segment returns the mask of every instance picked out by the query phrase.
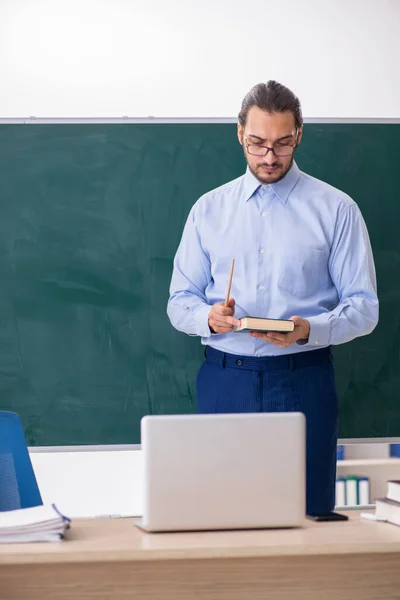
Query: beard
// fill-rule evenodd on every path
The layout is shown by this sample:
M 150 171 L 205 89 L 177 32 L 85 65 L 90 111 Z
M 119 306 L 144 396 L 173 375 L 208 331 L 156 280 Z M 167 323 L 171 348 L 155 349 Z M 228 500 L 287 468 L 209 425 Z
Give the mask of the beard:
M 279 162 L 279 158 L 274 156 L 275 160 L 271 165 L 266 165 L 265 163 L 261 163 L 257 165 L 251 165 L 245 152 L 245 158 L 250 171 L 263 185 L 267 184 L 276 183 L 285 177 L 288 172 L 292 166 L 294 161 L 294 153 L 291 157 L 291 159 L 287 166 L 285 167 Z M 268 173 L 263 170 L 264 166 L 274 167 L 277 169 L 272 173 Z

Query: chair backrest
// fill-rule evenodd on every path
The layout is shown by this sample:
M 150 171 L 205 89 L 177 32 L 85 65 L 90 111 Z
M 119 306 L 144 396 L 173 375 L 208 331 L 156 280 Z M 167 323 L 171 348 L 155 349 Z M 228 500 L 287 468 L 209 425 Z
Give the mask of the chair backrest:
M 5 411 L 0 411 L 0 511 L 11 510 L 41 505 L 42 501 L 29 455 L 27 446 L 22 426 L 19 417 L 16 413 Z

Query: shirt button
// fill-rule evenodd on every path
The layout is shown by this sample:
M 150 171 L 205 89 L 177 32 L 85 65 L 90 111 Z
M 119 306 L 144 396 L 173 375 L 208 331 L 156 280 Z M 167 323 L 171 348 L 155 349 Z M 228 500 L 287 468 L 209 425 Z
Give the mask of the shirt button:
M 315 341 L 314 344 L 317 345 L 320 343 L 317 341 Z
M 265 211 L 263 211 L 262 214 L 263 217 L 267 216 L 267 212 Z
M 243 364 L 243 360 L 239 359 L 237 361 L 236 359 L 236 363 L 239 367 L 240 366 Z
M 259 290 L 264 290 L 264 285 L 260 285 L 259 288 Z
M 263 248 L 260 250 L 261 254 L 265 254 L 266 251 L 265 248 Z

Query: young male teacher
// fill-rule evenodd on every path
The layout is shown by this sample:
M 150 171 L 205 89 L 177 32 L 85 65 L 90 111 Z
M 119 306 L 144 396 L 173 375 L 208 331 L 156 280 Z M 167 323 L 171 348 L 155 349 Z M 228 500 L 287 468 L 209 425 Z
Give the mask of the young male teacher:
M 203 195 L 191 208 L 175 258 L 167 312 L 173 327 L 190 335 L 200 336 L 206 348 L 206 358 L 197 377 L 198 409 L 200 413 L 299 411 L 305 413 L 307 426 L 307 514 L 312 515 L 327 515 L 334 508 L 338 406 L 330 347 L 370 333 L 378 322 L 375 268 L 367 230 L 357 204 L 343 192 L 300 171 L 293 158 L 302 138 L 303 124 L 300 102 L 290 89 L 274 81 L 254 86 L 244 98 L 239 116 L 238 135 L 247 163 L 245 175 Z M 289 334 L 244 332 L 233 331 L 242 316 L 292 319 L 295 324 L 294 331 Z M 232 258 L 235 262 L 231 297 L 228 308 L 224 306 Z

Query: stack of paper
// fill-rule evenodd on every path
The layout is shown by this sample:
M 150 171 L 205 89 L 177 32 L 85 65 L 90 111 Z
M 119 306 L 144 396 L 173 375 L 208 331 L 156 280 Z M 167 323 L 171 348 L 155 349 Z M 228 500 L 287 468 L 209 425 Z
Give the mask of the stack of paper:
M 0 543 L 44 542 L 60 541 L 64 536 L 66 530 L 69 526 L 70 520 L 59 512 L 54 504 L 52 505 L 42 505 L 30 508 L 0 512 Z

